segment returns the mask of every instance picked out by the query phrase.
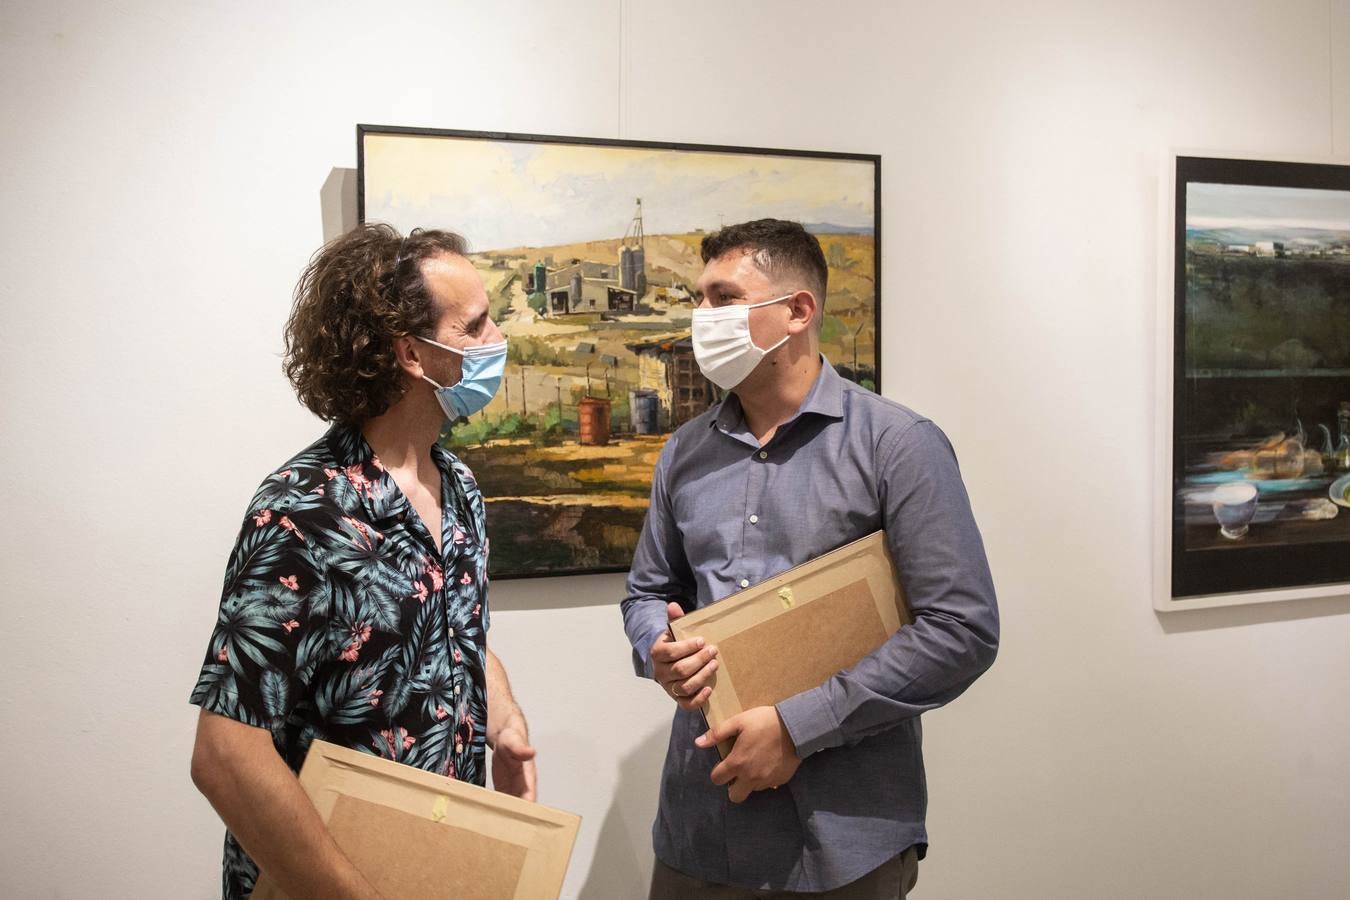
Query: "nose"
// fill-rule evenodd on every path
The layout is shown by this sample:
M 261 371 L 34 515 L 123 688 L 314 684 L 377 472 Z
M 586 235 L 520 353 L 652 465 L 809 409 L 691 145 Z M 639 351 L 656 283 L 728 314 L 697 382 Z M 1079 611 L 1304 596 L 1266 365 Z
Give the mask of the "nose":
M 498 343 L 503 340 L 503 335 L 495 321 L 489 316 L 486 326 L 483 331 L 483 344 L 491 344 Z

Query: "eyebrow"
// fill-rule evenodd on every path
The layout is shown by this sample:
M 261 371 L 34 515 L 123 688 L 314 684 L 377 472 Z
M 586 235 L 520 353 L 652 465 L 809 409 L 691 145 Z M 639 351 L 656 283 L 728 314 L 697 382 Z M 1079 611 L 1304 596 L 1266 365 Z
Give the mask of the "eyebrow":
M 705 291 L 713 291 L 721 294 L 728 293 L 727 289 L 731 288 L 733 293 L 740 290 L 739 286 L 727 281 L 718 280 L 710 283 L 703 289 L 696 289 L 694 293 L 695 297 L 701 299 L 705 296 Z

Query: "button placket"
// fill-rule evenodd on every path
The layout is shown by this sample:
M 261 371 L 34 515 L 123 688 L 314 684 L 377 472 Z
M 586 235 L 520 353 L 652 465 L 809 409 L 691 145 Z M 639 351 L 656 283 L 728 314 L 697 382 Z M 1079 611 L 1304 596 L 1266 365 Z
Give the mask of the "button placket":
M 751 584 L 751 578 L 760 578 L 759 565 L 755 561 L 762 559 L 765 551 L 762 532 L 756 528 L 751 528 L 759 522 L 758 514 L 752 511 L 760 508 L 762 498 L 767 477 L 767 469 L 755 462 L 767 458 L 767 452 L 761 449 L 755 452 L 750 465 L 743 522 L 749 523 L 743 526 L 742 552 L 739 564 L 741 577 L 737 583 L 740 589 L 747 589 Z

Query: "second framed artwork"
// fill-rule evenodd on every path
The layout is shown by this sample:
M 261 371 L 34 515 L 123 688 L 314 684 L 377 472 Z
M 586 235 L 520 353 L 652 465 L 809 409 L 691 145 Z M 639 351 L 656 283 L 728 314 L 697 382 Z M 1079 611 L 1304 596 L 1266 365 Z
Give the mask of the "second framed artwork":
M 1350 166 L 1335 163 L 1176 154 L 1169 159 L 1165 249 L 1159 308 L 1159 499 L 1155 604 L 1160 611 L 1350 593 Z
M 415 227 L 444 228 L 464 234 L 488 293 L 491 313 L 508 340 L 508 366 L 501 390 L 484 411 L 450 429 L 442 440 L 475 471 L 487 502 L 493 578 L 627 571 L 642 527 L 655 460 L 670 433 L 718 401 L 718 391 L 701 376 L 693 355 L 690 328 L 702 238 L 724 226 L 764 217 L 798 221 L 819 238 L 829 269 L 821 339 L 822 352 L 842 376 L 875 391 L 880 386 L 880 156 L 360 125 L 358 129 L 358 202 L 361 222 L 387 222 L 405 234 Z

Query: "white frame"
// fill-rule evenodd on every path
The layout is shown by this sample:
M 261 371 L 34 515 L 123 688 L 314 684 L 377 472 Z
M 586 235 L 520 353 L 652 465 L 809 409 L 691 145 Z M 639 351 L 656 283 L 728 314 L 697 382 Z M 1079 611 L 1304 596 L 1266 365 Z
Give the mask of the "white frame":
M 1174 268 L 1173 226 L 1175 219 L 1176 170 L 1178 157 L 1199 157 L 1314 164 L 1350 165 L 1350 158 L 1306 157 L 1172 148 L 1164 154 L 1159 185 L 1158 220 L 1159 259 L 1155 332 L 1155 398 L 1153 524 L 1153 605 L 1156 611 L 1167 612 L 1314 598 L 1350 597 L 1350 583 L 1324 584 L 1173 599 L 1171 595 L 1172 539 L 1173 364 Z

